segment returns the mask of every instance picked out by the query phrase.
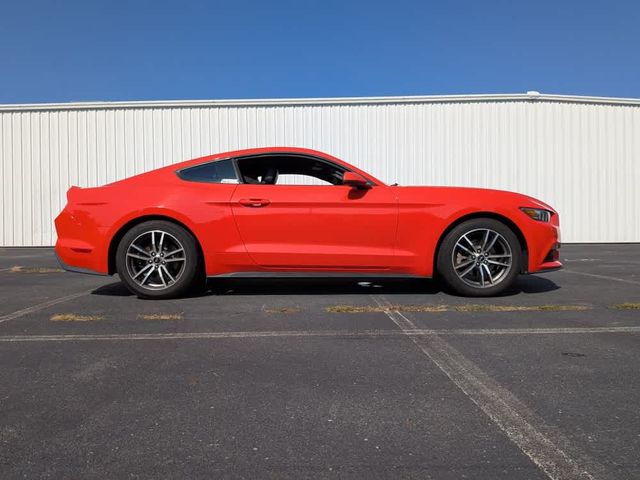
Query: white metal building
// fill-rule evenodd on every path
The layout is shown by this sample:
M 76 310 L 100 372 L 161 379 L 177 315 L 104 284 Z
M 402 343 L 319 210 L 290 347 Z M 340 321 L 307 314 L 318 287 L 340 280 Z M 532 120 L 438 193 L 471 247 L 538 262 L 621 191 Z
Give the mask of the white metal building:
M 532 92 L 528 94 L 409 97 L 271 100 L 139 102 L 0 105 L 0 161 L 1 189 L 0 246 L 30 246 L 51 245 L 56 241 L 53 220 L 65 203 L 65 192 L 71 185 L 96 186 L 178 161 L 221 151 L 260 146 L 301 146 L 325 151 L 360 167 L 385 181 L 404 184 L 480 186 L 524 192 L 549 203 L 560 211 L 564 242 L 640 242 L 640 99 L 601 98 L 545 95 Z

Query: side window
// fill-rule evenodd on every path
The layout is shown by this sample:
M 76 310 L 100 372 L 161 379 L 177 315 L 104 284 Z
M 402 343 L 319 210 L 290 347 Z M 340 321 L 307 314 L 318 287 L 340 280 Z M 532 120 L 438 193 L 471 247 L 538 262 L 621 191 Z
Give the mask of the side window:
M 208 183 L 228 183 L 237 184 L 238 180 L 232 160 L 220 160 L 187 168 L 177 172 L 178 176 L 183 180 Z
M 337 165 L 316 158 L 298 155 L 277 154 L 243 158 L 238 160 L 238 167 L 244 183 L 253 184 L 282 185 L 341 185 L 345 169 Z
M 297 174 L 279 174 L 277 185 L 333 185 L 329 181 L 313 176 L 309 175 Z

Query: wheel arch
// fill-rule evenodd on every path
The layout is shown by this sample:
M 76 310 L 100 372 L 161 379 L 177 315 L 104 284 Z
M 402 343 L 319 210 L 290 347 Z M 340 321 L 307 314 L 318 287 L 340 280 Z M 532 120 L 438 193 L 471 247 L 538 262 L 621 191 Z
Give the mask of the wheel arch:
M 117 271 L 115 257 L 118 246 L 121 240 L 128 230 L 139 224 L 149 221 L 156 220 L 161 220 L 170 222 L 185 229 L 195 239 L 201 268 L 204 270 L 205 268 L 203 251 L 198 238 L 190 228 L 182 222 L 170 216 L 158 214 L 150 214 L 134 218 L 128 221 L 120 227 L 112 237 L 109 244 L 108 253 L 108 274 L 113 276 Z
M 434 276 L 437 275 L 437 261 L 442 242 L 449 232 L 462 223 L 469 220 L 480 218 L 490 218 L 501 222 L 511 229 L 516 236 L 520 244 L 522 255 L 520 269 L 520 273 L 526 273 L 528 270 L 528 247 L 525 236 L 520 228 L 511 220 L 505 216 L 494 212 L 484 211 L 479 212 L 475 212 L 464 215 L 456 219 L 448 225 L 446 229 L 442 232 L 437 242 L 432 261 Z

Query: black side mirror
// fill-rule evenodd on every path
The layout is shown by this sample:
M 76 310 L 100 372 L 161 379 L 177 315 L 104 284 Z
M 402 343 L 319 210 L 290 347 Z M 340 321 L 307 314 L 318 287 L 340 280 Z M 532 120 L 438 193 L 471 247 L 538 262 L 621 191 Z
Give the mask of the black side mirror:
M 343 173 L 343 184 L 356 188 L 362 189 L 369 188 L 369 186 L 366 179 L 360 175 L 353 172 L 348 171 Z

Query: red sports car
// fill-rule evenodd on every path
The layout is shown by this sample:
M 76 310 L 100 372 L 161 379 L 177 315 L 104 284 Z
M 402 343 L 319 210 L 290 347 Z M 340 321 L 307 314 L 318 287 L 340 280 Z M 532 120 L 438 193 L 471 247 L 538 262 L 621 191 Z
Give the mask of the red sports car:
M 217 154 L 169 166 L 97 188 L 70 187 L 67 205 L 55 221 L 58 238 L 55 251 L 63 267 L 71 271 L 109 275 L 117 273 L 128 288 L 142 298 L 165 298 L 177 296 L 207 277 L 234 276 L 259 276 L 434 277 L 437 273 L 452 290 L 465 296 L 489 296 L 501 293 L 513 283 L 518 274 L 540 272 L 559 268 L 560 235 L 558 214 L 549 205 L 525 195 L 495 190 L 448 187 L 405 187 L 386 184 L 355 167 L 319 151 L 297 148 L 264 148 Z

